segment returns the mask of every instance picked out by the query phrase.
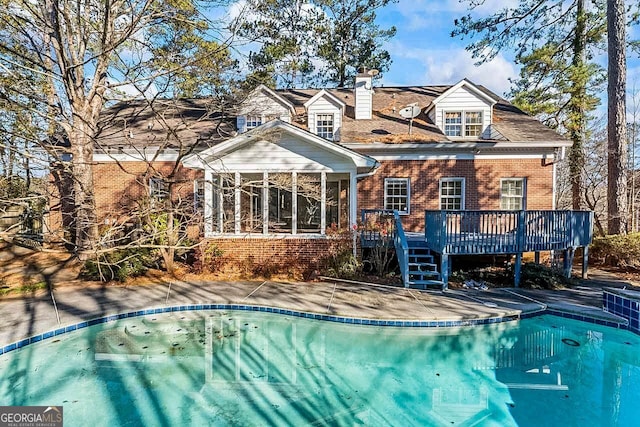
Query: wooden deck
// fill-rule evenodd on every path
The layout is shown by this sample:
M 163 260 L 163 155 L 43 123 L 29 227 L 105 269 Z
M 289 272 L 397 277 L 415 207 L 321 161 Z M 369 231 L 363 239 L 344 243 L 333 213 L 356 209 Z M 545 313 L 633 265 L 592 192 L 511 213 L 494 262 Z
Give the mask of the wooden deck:
M 439 256 L 441 279 L 446 286 L 450 269 L 449 255 L 516 255 L 514 283 L 518 286 L 521 260 L 523 252 L 559 251 L 563 252 L 565 273 L 569 275 L 575 249 L 583 247 L 583 276 L 586 276 L 586 269 L 588 258 L 588 245 L 592 242 L 593 213 L 589 211 L 536 210 L 528 211 L 509 211 L 503 210 L 481 211 L 455 211 L 427 210 L 425 214 L 425 229 L 422 239 L 428 249 Z M 405 283 L 409 280 L 403 265 L 407 252 L 418 237 L 413 233 L 404 233 L 398 212 L 383 210 L 367 210 L 362 212 L 362 220 L 365 225 L 371 216 L 387 217 L 394 227 L 392 240 L 394 244 Z M 364 228 L 361 233 L 361 241 L 364 248 L 372 246 L 378 240 L 380 230 Z
M 593 213 L 588 211 L 534 210 L 532 211 L 425 211 L 425 238 L 428 247 L 439 253 L 467 255 L 478 254 L 514 254 L 520 252 L 532 252 L 548 250 L 559 250 L 587 246 L 592 241 L 592 231 Z

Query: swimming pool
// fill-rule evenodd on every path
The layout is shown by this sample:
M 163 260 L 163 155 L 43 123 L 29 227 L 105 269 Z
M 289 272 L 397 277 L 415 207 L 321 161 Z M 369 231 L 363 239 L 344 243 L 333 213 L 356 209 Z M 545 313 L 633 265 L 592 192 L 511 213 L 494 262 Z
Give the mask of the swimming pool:
M 65 426 L 153 425 L 158 426 L 199 425 L 391 425 L 406 426 L 443 425 L 535 426 L 634 425 L 640 414 L 640 337 L 629 332 L 551 316 L 465 328 L 403 328 L 348 325 L 266 313 L 239 311 L 196 311 L 150 315 L 96 325 L 23 347 L 0 356 L 0 405 L 64 405 Z

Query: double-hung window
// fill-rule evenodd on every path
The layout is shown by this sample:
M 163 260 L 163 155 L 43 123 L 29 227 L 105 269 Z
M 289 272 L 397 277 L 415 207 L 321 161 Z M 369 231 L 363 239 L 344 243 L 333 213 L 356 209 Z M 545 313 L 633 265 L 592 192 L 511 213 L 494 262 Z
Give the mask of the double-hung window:
M 316 134 L 319 136 L 329 140 L 333 140 L 334 134 L 334 114 L 316 114 Z
M 153 178 L 149 178 L 149 194 L 151 199 L 157 201 L 167 200 L 169 195 L 168 191 L 168 187 L 167 182 L 161 178 L 155 177 L 151 177 Z
M 257 127 L 261 125 L 262 125 L 262 116 L 258 115 L 254 115 L 252 116 L 246 116 L 246 129 L 249 130 Z
M 384 185 L 384 208 L 387 209 L 397 210 L 401 214 L 410 214 L 410 178 L 385 178 Z
M 444 112 L 445 117 L 444 130 L 445 135 L 451 137 L 477 137 L 482 134 L 483 126 L 483 115 L 482 111 L 448 111 Z
M 459 112 L 445 112 L 445 135 L 448 136 L 458 137 L 462 136 L 462 112 L 458 111 Z
M 440 180 L 440 209 L 445 210 L 460 210 L 464 209 L 464 178 L 444 178 Z
M 470 111 L 465 113 L 465 130 L 464 137 L 473 137 L 480 136 L 482 132 L 482 111 Z
M 520 210 L 525 209 L 525 178 L 509 178 L 507 179 L 501 179 L 500 202 L 501 209 L 506 210 Z

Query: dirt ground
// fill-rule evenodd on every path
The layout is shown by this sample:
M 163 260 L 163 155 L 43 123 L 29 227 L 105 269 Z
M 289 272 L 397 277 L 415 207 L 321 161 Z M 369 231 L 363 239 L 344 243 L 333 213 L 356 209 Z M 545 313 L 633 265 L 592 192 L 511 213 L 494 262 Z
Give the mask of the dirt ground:
M 103 283 L 95 282 L 90 282 L 80 277 L 82 263 L 63 248 L 47 248 L 41 251 L 34 250 L 11 244 L 0 239 L 0 298 L 14 297 L 47 291 L 52 286 L 56 288 L 76 286 L 105 286 Z M 187 268 L 178 270 L 173 277 L 160 270 L 149 270 L 145 276 L 130 279 L 123 283 L 115 282 L 107 284 L 106 286 L 125 286 L 147 285 L 157 283 L 167 283 L 174 280 L 197 281 L 209 280 L 214 281 L 230 281 L 246 279 L 240 270 L 232 268 L 227 268 L 218 274 L 193 274 Z M 599 269 L 594 269 L 590 267 L 590 271 L 606 280 L 619 280 L 628 282 L 632 286 L 640 286 L 640 272 L 613 268 Z M 260 280 L 292 281 L 296 278 L 271 276 L 267 278 L 252 277 L 251 279 Z M 460 287 L 459 283 L 454 280 L 450 283 L 450 287 Z M 573 274 L 578 274 L 581 267 L 577 265 Z
M 43 288 L 50 284 L 69 283 L 77 282 L 81 264 L 69 253 L 60 249 L 48 249 L 41 251 L 37 251 L 8 243 L 0 240 L 0 295 L 20 289 L 25 290 Z
M 163 271 L 151 269 L 143 276 L 128 279 L 124 282 L 111 282 L 107 284 L 89 281 L 81 277 L 82 263 L 71 254 L 63 248 L 46 248 L 41 251 L 35 250 L 12 244 L 0 239 L 0 298 L 12 298 L 36 293 L 45 292 L 52 286 L 56 288 L 80 286 L 127 286 L 148 285 L 158 283 L 168 283 L 175 280 L 194 281 L 233 281 L 242 280 L 247 278 L 240 269 L 228 266 L 218 273 L 194 274 L 187 268 L 178 268 L 173 276 Z M 298 279 L 286 276 L 273 275 L 269 277 L 250 277 L 254 280 L 268 280 L 289 281 Z

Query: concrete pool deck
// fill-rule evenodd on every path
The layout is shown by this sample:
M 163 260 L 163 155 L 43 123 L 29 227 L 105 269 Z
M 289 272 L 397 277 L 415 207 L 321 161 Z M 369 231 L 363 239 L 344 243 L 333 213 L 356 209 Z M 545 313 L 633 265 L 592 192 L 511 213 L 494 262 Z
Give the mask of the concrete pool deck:
M 317 282 L 305 282 L 287 283 L 271 281 L 205 282 L 200 283 L 179 281 L 162 285 L 62 287 L 54 291 L 60 322 L 58 320 L 51 295 L 47 293 L 15 299 L 0 299 L 0 346 L 64 326 L 108 315 L 144 309 L 191 304 L 239 304 L 274 307 L 297 311 L 365 319 L 446 321 L 465 320 L 510 316 L 538 312 L 547 308 L 556 312 L 577 314 L 614 323 L 624 324 L 626 320 L 602 311 L 602 287 L 633 286 L 607 275 L 600 279 L 595 274 L 592 280 L 581 282 L 580 286 L 554 291 L 505 288 L 495 288 L 487 291 L 454 289 L 443 292 L 328 280 Z

